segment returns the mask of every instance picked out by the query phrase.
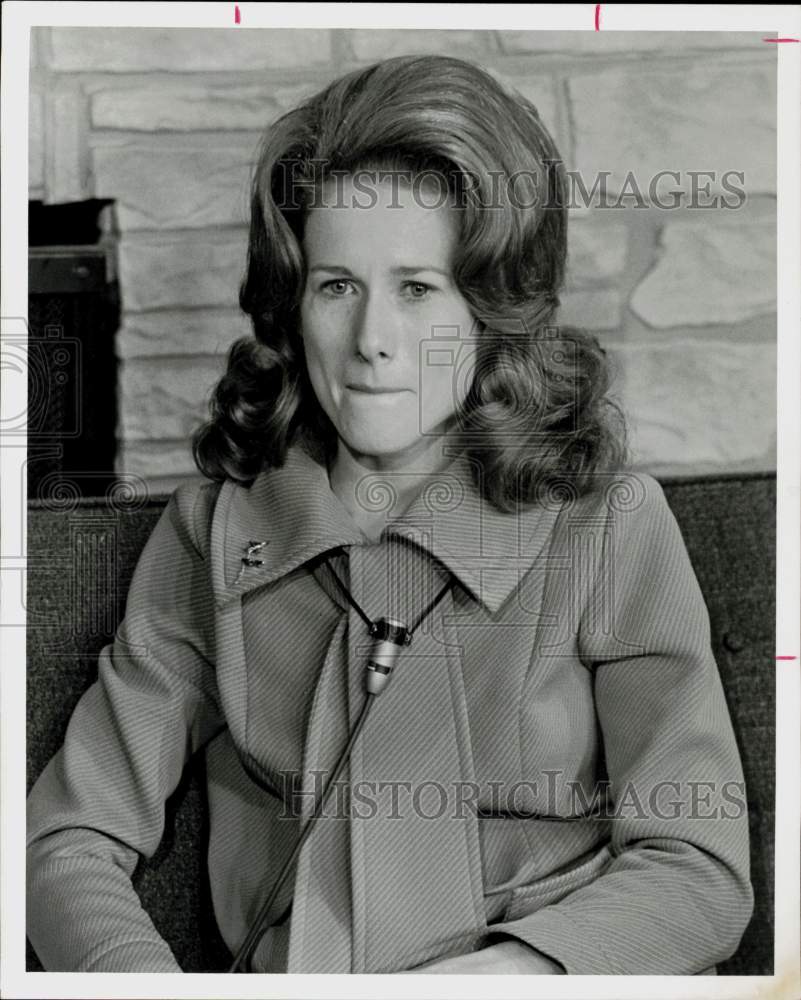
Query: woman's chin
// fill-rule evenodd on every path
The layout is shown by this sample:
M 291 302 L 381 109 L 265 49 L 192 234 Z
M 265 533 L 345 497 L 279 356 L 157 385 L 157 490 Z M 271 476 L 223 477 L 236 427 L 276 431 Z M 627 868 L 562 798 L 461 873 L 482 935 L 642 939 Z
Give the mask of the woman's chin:
M 425 456 L 425 465 L 433 450 L 440 452 L 454 430 L 452 418 L 420 432 L 415 422 L 411 434 L 408 423 L 398 420 L 391 423 L 377 421 L 370 427 L 361 426 L 357 428 L 343 427 L 338 429 L 339 440 L 357 461 L 385 468 L 409 466 Z
M 421 441 L 417 440 L 411 440 L 371 436 L 356 438 L 351 438 L 345 441 L 346 447 L 356 457 L 362 459 L 374 459 L 381 462 L 389 462 L 402 461 L 406 458 L 410 458 L 419 451 Z

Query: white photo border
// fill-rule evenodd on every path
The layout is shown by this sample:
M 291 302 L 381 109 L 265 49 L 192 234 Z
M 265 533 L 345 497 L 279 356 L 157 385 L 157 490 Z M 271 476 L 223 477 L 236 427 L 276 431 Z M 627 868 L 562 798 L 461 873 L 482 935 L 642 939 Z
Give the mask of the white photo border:
M 799 707 L 801 702 L 799 609 L 801 605 L 801 344 L 799 329 L 801 303 L 801 43 L 778 44 L 778 147 L 777 578 L 776 654 L 796 658 L 777 662 L 776 852 L 775 975 L 767 977 L 613 976 L 551 977 L 534 985 L 524 976 L 415 976 L 414 992 L 417 997 L 529 997 L 543 987 L 549 997 L 581 998 L 770 997 L 801 996 L 799 909 L 801 818 Z M 0 993 L 14 998 L 135 998 L 408 997 L 411 981 L 401 976 L 353 976 L 184 974 L 33 973 L 25 971 L 25 920 L 17 919 L 25 900 L 25 648 L 25 437 L 0 440 L 0 581 L 0 706 L 0 807 L 2 814 L 0 963 Z M 233 3 L 10 2 L 3 5 L 2 68 L 2 294 L 0 317 L 27 317 L 28 85 L 30 28 L 34 26 L 131 26 L 235 28 Z M 437 28 L 595 31 L 596 4 L 487 4 L 239 3 L 240 27 Z M 801 38 L 801 9 L 796 5 L 698 5 L 602 4 L 599 23 L 602 31 L 753 31 L 780 38 Z M 4 403 L 17 414 L 26 410 L 25 386 L 2 370 Z

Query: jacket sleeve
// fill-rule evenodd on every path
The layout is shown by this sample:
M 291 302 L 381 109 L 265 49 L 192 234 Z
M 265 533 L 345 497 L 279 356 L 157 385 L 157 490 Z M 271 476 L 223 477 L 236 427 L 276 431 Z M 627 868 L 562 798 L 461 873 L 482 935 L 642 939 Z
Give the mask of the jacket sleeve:
M 98 678 L 80 699 L 69 722 L 63 746 L 47 765 L 29 795 L 27 829 L 27 930 L 30 941 L 47 971 L 181 972 L 179 965 L 142 907 L 130 879 L 140 856 L 152 857 L 163 835 L 165 801 L 178 785 L 186 759 L 222 727 L 213 664 L 213 606 L 206 566 L 192 528 L 194 513 L 210 491 L 192 484 L 173 493 L 140 557 L 128 595 L 125 617 L 114 639 L 99 655 Z
M 593 672 L 596 709 L 603 740 L 610 795 L 611 860 L 593 882 L 526 916 L 497 925 L 487 943 L 510 936 L 557 961 L 570 974 L 698 974 L 733 954 L 754 909 L 749 872 L 748 820 L 741 763 L 711 644 L 708 612 L 677 523 L 658 482 L 650 475 L 632 475 L 630 503 L 618 504 L 608 497 L 602 555 L 579 627 L 578 643 L 581 659 Z

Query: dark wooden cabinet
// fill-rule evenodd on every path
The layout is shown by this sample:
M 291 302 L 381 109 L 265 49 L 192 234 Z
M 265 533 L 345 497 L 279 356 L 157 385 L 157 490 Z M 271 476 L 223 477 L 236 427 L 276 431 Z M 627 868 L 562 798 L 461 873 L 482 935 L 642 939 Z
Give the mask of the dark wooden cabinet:
M 116 282 L 109 280 L 110 269 L 105 246 L 87 243 L 42 245 L 29 247 L 28 343 L 25 358 L 28 370 L 28 494 L 31 499 L 52 500 L 55 504 L 70 497 L 103 495 L 114 482 L 117 413 L 116 394 L 117 375 L 114 339 L 120 316 Z M 31 239 L 42 237 L 41 226 L 31 225 Z M 91 238 L 92 233 L 73 226 L 72 234 Z

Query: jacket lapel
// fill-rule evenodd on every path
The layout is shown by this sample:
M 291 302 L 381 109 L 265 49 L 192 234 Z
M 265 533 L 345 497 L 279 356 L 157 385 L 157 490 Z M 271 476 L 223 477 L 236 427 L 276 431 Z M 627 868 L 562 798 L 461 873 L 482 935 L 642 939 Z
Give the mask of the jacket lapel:
M 389 523 L 385 534 L 407 537 L 426 550 L 443 564 L 475 598 L 493 614 L 497 613 L 542 551 L 550 535 L 561 506 L 557 501 L 502 513 L 482 496 L 482 468 L 461 451 L 447 468 L 433 477 L 404 513 Z M 377 485 L 384 474 L 376 474 Z
M 367 540 L 330 488 L 326 470 L 298 446 L 289 449 L 285 465 L 261 473 L 249 488 L 228 479 L 221 489 L 212 527 L 212 573 L 215 596 L 218 604 L 223 604 L 265 584 L 270 583 L 324 552 L 344 545 L 365 544 Z M 251 565 L 245 563 L 251 550 Z

